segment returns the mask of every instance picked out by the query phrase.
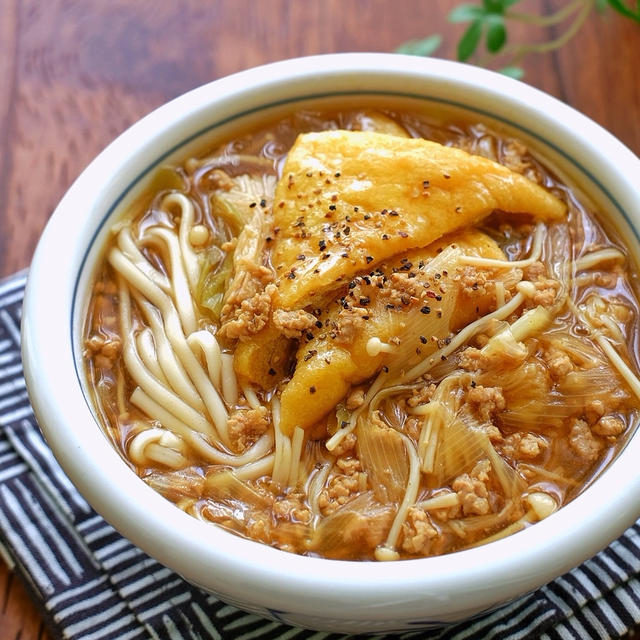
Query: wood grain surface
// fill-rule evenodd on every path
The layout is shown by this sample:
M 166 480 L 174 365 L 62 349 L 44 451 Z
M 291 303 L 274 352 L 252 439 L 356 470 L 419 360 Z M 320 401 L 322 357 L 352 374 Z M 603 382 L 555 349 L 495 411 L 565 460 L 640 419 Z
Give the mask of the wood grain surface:
M 342 51 L 390 51 L 407 40 L 438 32 L 445 37 L 437 55 L 454 59 L 456 43 L 465 27 L 447 22 L 446 15 L 457 2 L 450 0 L 325 0 L 319 3 L 302 0 L 185 0 L 174 2 L 151 0 L 0 0 L 0 278 L 28 266 L 40 233 L 60 197 L 87 163 L 114 137 L 153 108 L 195 86 L 248 67 L 288 57 Z M 593 14 L 579 34 L 558 52 L 527 58 L 525 81 L 567 102 L 608 129 L 635 152 L 640 155 L 640 26 L 608 10 L 603 16 Z M 0 561 L 0 639 L 20 640 L 49 639 L 42 622 L 14 574 Z M 513 40 L 546 40 L 560 35 L 559 27 L 510 30 Z M 545 14 L 566 4 L 560 0 L 526 0 L 517 8 Z

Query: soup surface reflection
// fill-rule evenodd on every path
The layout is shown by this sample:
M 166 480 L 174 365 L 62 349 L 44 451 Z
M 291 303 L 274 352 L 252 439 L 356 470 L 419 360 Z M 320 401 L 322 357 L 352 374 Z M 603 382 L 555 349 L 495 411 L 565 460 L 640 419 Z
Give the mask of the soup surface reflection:
M 510 535 L 548 516 L 578 494 L 611 459 L 637 424 L 639 402 L 636 277 L 624 247 L 606 231 L 575 189 L 561 182 L 519 141 L 500 136 L 483 124 L 441 122 L 427 114 L 373 108 L 299 112 L 239 136 L 180 165 L 159 168 L 141 202 L 115 224 L 93 284 L 84 333 L 87 374 L 97 416 L 117 449 L 143 481 L 188 513 L 245 537 L 295 553 L 351 560 L 391 560 L 443 554 Z

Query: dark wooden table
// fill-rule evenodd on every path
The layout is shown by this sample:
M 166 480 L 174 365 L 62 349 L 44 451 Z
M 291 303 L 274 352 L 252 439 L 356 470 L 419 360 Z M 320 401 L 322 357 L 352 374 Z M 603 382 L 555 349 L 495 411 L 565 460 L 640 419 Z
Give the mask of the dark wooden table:
M 177 2 L 111 0 L 0 0 L 0 279 L 28 265 L 40 233 L 60 196 L 94 155 L 126 127 L 157 106 L 194 86 L 254 65 L 294 56 L 343 51 L 391 51 L 404 41 L 437 32 L 445 37 L 437 55 L 452 59 L 463 27 L 446 21 L 447 12 L 458 2 L 451 0 L 325 0 L 319 3 L 302 0 L 184 0 Z M 640 26 L 608 10 L 604 16 L 592 15 L 578 35 L 559 51 L 526 59 L 524 80 L 572 105 L 604 126 L 640 155 Z M 40 617 L 15 576 L 0 559 L 0 638 L 29 640 L 49 638 Z M 510 31 L 514 40 L 550 40 L 562 33 L 558 26 Z M 526 0 L 517 9 L 546 14 L 569 3 L 565 0 Z

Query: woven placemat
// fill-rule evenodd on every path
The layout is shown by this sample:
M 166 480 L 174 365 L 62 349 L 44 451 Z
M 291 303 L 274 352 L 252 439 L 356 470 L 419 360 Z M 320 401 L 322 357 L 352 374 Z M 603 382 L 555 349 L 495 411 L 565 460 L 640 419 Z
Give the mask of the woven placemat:
M 7 560 L 25 582 L 48 625 L 53 637 L 74 640 L 127 640 L 131 639 L 186 640 L 232 639 L 242 640 L 346 638 L 338 634 L 319 633 L 292 627 L 245 613 L 192 586 L 129 542 L 94 512 L 62 472 L 38 429 L 27 396 L 20 355 L 20 320 L 26 275 L 25 271 L 0 282 L 0 543 Z M 354 638 L 409 638 L 461 640 L 536 638 L 621 638 L 640 621 L 640 524 L 636 524 L 615 542 L 587 562 L 535 592 L 480 618 L 441 629 L 387 636 L 350 636 Z

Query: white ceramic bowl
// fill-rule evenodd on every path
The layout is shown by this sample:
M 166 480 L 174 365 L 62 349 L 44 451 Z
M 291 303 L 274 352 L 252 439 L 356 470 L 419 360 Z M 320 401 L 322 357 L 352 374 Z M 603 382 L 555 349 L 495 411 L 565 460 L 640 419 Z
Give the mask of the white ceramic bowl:
M 236 536 L 186 515 L 139 480 L 112 448 L 96 422 L 85 396 L 80 331 L 91 270 L 110 218 L 139 193 L 150 170 L 204 136 L 218 135 L 241 124 L 259 121 L 272 113 L 334 97 L 377 96 L 411 98 L 429 107 L 460 111 L 524 140 L 563 176 L 578 184 L 608 214 L 637 257 L 640 222 L 640 161 L 624 146 L 596 124 L 560 102 L 524 84 L 477 68 L 439 60 L 381 54 L 341 54 L 286 61 L 239 73 L 191 91 L 151 113 L 119 137 L 90 164 L 60 202 L 41 239 L 31 267 L 24 306 L 23 355 L 29 393 L 41 428 L 64 470 L 96 510 L 131 541 L 193 583 L 246 610 L 294 624 L 325 630 L 354 632 L 413 629 L 461 620 L 535 589 L 598 552 L 640 517 L 639 437 L 634 437 L 598 480 L 572 502 L 539 524 L 490 545 L 434 558 L 387 563 L 333 561 L 292 555 Z

